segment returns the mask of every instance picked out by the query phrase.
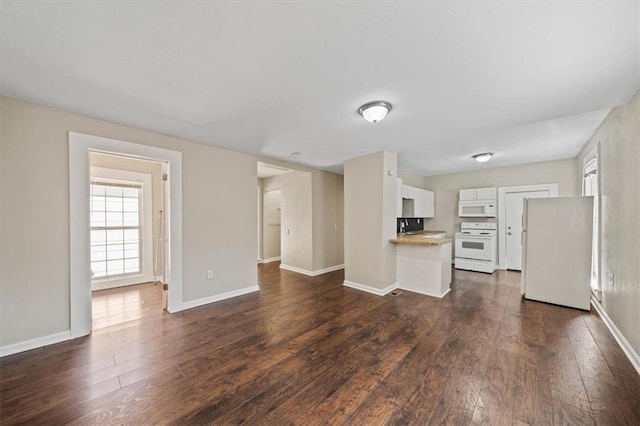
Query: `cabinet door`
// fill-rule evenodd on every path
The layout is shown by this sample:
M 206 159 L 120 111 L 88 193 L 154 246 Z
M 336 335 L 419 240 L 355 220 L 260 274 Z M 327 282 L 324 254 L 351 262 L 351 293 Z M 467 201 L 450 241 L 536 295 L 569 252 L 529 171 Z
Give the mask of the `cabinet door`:
M 414 195 L 414 203 L 415 208 L 414 213 L 415 217 L 420 218 L 425 216 L 423 216 L 425 209 L 425 205 L 424 201 L 423 190 L 416 188 L 412 188 L 412 192 Z
M 398 178 L 397 181 L 397 218 L 401 218 L 403 214 L 403 204 L 402 200 L 403 196 L 403 183 L 402 179 Z
M 459 201 L 475 201 L 476 199 L 476 189 L 464 189 L 459 191 Z
M 488 187 L 486 188 L 477 188 L 476 191 L 476 199 L 479 200 L 496 200 L 497 198 L 497 188 L 495 187 Z
M 434 197 L 434 193 L 431 191 L 425 190 L 425 207 L 424 218 L 433 218 L 435 215 Z

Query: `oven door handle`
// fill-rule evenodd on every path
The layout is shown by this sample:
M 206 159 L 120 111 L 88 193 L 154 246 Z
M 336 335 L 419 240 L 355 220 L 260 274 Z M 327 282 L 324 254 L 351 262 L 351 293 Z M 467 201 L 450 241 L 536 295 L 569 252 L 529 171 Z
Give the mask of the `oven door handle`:
M 471 240 L 488 241 L 495 237 L 496 236 L 475 236 L 466 235 L 458 237 L 458 240 Z

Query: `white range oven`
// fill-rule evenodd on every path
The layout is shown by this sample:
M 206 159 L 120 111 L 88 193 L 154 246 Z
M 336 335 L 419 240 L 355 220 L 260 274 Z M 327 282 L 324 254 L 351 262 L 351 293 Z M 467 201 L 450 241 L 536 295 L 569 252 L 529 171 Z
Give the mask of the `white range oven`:
M 461 269 L 482 272 L 491 273 L 495 271 L 497 263 L 497 230 L 496 223 L 482 222 L 466 222 L 461 224 L 461 231 L 455 234 L 455 269 Z

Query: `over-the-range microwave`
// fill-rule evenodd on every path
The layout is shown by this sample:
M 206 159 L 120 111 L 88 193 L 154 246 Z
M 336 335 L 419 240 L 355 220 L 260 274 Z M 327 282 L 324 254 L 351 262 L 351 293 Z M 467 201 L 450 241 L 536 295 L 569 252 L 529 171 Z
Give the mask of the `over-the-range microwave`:
M 487 201 L 465 201 L 459 202 L 458 217 L 496 217 L 497 209 L 497 202 L 493 200 Z

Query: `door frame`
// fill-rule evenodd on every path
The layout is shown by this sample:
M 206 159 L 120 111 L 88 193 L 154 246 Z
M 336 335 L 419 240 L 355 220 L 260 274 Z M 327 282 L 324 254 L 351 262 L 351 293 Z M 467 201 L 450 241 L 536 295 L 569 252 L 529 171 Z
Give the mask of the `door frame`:
M 504 270 L 506 269 L 506 200 L 507 193 L 513 193 L 548 190 L 551 197 L 558 197 L 558 183 L 549 183 L 547 184 L 538 184 L 514 186 L 502 187 L 498 187 L 498 219 L 497 223 L 498 233 L 498 263 L 497 268 Z
M 90 152 L 97 152 L 160 162 L 165 163 L 170 173 L 170 179 L 165 188 L 165 201 L 169 208 L 165 217 L 165 235 L 169 242 L 165 266 L 167 281 L 169 285 L 167 310 L 171 313 L 183 310 L 182 236 L 182 152 L 73 132 L 69 132 L 69 191 L 70 225 L 70 324 L 71 339 L 91 334 L 92 323 L 90 262 L 89 241 L 89 202 Z
M 600 200 L 601 186 L 600 175 L 601 177 L 600 166 L 600 143 L 598 142 L 585 156 L 580 170 L 581 182 L 581 195 L 584 196 L 585 188 L 584 172 L 588 164 L 595 160 L 595 164 L 597 193 L 594 195 L 595 210 L 594 214 L 597 214 L 597 220 L 596 227 L 593 231 L 595 236 L 597 234 L 597 243 L 595 247 L 595 259 L 591 259 L 597 266 L 597 278 L 596 276 L 597 289 L 592 288 L 592 292 L 598 301 L 602 302 L 602 279 L 601 250 L 602 249 L 601 214 L 602 213 Z

